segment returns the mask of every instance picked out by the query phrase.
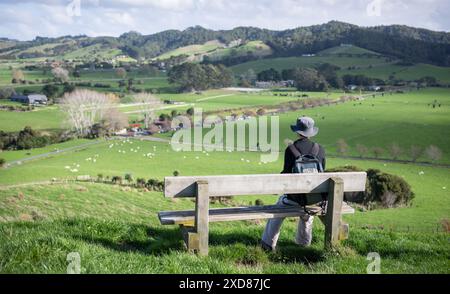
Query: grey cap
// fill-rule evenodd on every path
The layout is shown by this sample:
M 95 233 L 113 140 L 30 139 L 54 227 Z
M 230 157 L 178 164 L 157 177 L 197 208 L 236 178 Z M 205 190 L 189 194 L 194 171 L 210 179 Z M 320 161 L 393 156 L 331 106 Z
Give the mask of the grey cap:
M 303 136 L 308 138 L 313 137 L 318 134 L 319 129 L 313 125 L 315 124 L 315 123 L 313 119 L 309 117 L 302 117 L 298 118 L 296 123 L 295 125 L 291 125 L 291 130 Z

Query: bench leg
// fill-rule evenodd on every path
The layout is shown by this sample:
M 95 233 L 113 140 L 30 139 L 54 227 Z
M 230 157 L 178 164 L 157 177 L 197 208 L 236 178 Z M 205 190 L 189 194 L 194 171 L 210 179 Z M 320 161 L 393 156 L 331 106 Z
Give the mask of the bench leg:
M 195 184 L 197 184 L 196 209 L 195 218 L 195 229 L 198 240 L 198 254 L 202 256 L 208 256 L 209 231 L 209 204 L 208 185 L 207 181 L 199 181 Z
M 343 192 L 344 184 L 342 179 L 338 178 L 331 178 L 330 180 L 327 210 L 325 220 L 325 248 L 328 249 L 339 243 L 339 233 L 341 230 L 341 214 L 343 199 Z
M 345 222 L 341 219 L 339 229 L 339 241 L 345 240 L 349 238 L 349 224 Z M 325 216 L 319 216 L 319 218 L 324 225 L 326 225 L 326 220 Z

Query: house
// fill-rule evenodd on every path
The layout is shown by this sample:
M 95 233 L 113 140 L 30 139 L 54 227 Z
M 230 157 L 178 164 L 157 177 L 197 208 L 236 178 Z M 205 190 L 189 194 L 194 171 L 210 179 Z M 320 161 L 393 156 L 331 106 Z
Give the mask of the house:
M 359 87 L 356 85 L 351 84 L 346 86 L 347 90 L 353 91 L 357 89 Z
M 45 95 L 35 94 L 31 94 L 27 95 L 14 95 L 9 99 L 12 101 L 19 102 L 25 104 L 34 104 L 32 105 L 41 104 L 47 104 L 48 100 L 46 96 Z

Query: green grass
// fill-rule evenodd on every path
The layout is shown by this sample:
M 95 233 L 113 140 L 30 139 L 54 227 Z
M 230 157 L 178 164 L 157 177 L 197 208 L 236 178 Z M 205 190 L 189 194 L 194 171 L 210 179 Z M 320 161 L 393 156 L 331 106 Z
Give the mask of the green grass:
M 192 56 L 200 54 L 205 54 L 210 51 L 215 50 L 223 46 L 220 42 L 216 40 L 217 41 L 210 41 L 203 44 L 197 44 L 181 47 L 171 51 L 165 53 L 161 55 L 156 58 L 161 60 L 170 58 L 175 56 L 184 55 Z
M 174 56 L 187 55 L 190 61 L 199 61 L 202 59 L 198 56 L 208 56 L 214 60 L 222 59 L 229 56 L 233 55 L 237 56 L 246 55 L 251 52 L 256 56 L 266 56 L 272 54 L 272 49 L 262 41 L 251 41 L 241 45 L 230 48 L 225 48 L 223 44 L 218 41 L 210 41 L 203 44 L 198 44 L 181 47 L 171 51 L 164 53 L 156 58 L 161 60 L 166 59 Z
M 427 64 L 417 64 L 409 66 L 405 66 L 395 65 L 395 62 L 388 62 L 383 56 L 375 57 L 357 56 L 349 57 L 345 56 L 341 57 L 336 56 L 337 53 L 330 54 L 325 52 L 327 54 L 310 57 L 289 57 L 261 59 L 256 61 L 252 61 L 233 66 L 231 68 L 235 74 L 241 74 L 250 69 L 252 69 L 257 73 L 266 69 L 273 68 L 279 71 L 296 67 L 313 67 L 323 63 L 328 63 L 333 64 L 342 68 L 338 72 L 340 76 L 347 74 L 356 75 L 361 74 L 373 78 L 383 79 L 387 81 L 392 74 L 397 79 L 408 81 L 415 81 L 423 77 L 428 76 L 434 77 L 440 82 L 446 84 L 450 83 L 450 67 L 443 67 Z M 349 69 L 349 67 L 356 67 L 356 69 Z
M 37 108 L 32 111 L 22 112 L 0 111 L 0 130 L 7 132 L 22 130 L 25 126 L 30 126 L 34 129 L 61 129 L 63 126 L 64 117 L 62 112 L 59 111 L 56 106 L 52 106 L 48 107 Z
M 253 55 L 261 57 L 271 55 L 273 52 L 271 48 L 262 41 L 251 41 L 241 45 L 230 48 L 219 48 L 213 52 L 207 55 L 212 58 L 211 59 L 215 60 L 224 58 L 232 55 L 239 56 L 247 55 L 251 51 Z
M 450 103 L 449 97 L 450 90 L 443 88 L 433 88 L 392 95 L 387 94 L 383 97 L 369 98 L 360 102 L 348 102 L 343 104 L 305 109 L 279 114 L 280 126 L 280 147 L 284 148 L 284 138 L 294 139 L 295 135 L 291 132 L 289 127 L 299 116 L 306 115 L 313 117 L 320 131 L 315 139 L 326 147 L 328 154 L 337 154 L 336 143 L 339 139 L 344 139 L 350 147 L 347 155 L 354 156 L 360 156 L 355 146 L 362 144 L 369 148 L 380 147 L 384 149 L 381 158 L 392 158 L 388 151 L 390 146 L 396 142 L 403 150 L 398 159 L 410 160 L 410 149 L 412 145 L 417 145 L 424 149 L 430 145 L 435 145 L 442 150 L 444 156 L 437 162 L 450 165 L 450 150 L 449 143 L 450 133 L 447 127 L 450 123 L 449 111 Z M 219 103 L 219 108 L 224 101 L 236 99 L 243 105 L 250 105 L 254 100 L 256 105 L 269 101 L 271 96 L 257 95 L 223 97 L 206 101 L 211 108 L 214 103 Z M 296 98 L 292 97 L 272 97 L 280 102 Z M 432 108 L 431 104 L 436 100 L 440 103 L 441 107 Z M 422 156 L 418 161 L 430 161 L 426 157 Z M 341 95 L 336 93 L 330 98 L 336 98 Z M 325 94 L 315 93 L 319 97 Z M 372 151 L 366 156 L 373 156 Z M 205 128 L 204 133 L 210 130 Z M 314 93 L 308 93 L 313 97 Z M 201 106 L 201 103 L 195 105 Z
M 66 257 L 69 252 L 80 252 L 83 273 L 365 273 L 368 263 L 366 259 L 368 252 L 378 252 L 381 257 L 381 273 L 450 273 L 448 233 L 444 232 L 442 224 L 450 216 L 450 168 L 333 157 L 336 141 L 342 137 L 350 146 L 350 155 L 357 155 L 355 148 L 357 143 L 372 147 L 386 147 L 396 141 L 404 150 L 415 144 L 424 147 L 433 143 L 444 151 L 441 163 L 450 164 L 449 130 L 450 120 L 448 114 L 450 105 L 448 89 L 427 89 L 403 94 L 387 95 L 362 101 L 280 114 L 280 141 L 287 137 L 294 138 L 288 127 L 298 116 L 305 114 L 314 117 L 321 131 L 315 140 L 325 146 L 328 155 L 327 168 L 348 165 L 355 165 L 364 169 L 374 168 L 403 177 L 411 186 L 416 195 L 410 207 L 367 211 L 345 216 L 345 220 L 350 224 L 350 237 L 335 253 L 323 251 L 323 226 L 316 220 L 312 247 L 307 249 L 298 248 L 293 241 L 296 225 L 295 220 L 287 220 L 283 227 L 278 253 L 266 253 L 257 247 L 265 222 L 251 221 L 211 224 L 210 257 L 198 257 L 185 252 L 178 227 L 160 226 L 156 212 L 163 210 L 191 209 L 194 205 L 192 201 L 184 199 L 175 200 L 165 199 L 161 192 L 147 192 L 108 184 L 72 182 L 79 175 L 123 176 L 130 172 L 135 179 L 139 177 L 162 179 L 177 170 L 182 175 L 257 174 L 279 173 L 282 166 L 282 156 L 275 162 L 260 164 L 260 152 L 174 152 L 167 143 L 133 140 L 116 140 L 106 141 L 79 150 L 59 154 L 0 170 L 0 273 L 65 273 L 67 266 Z M 259 94 L 239 94 L 220 91 L 206 91 L 200 95 L 192 94 L 165 94 L 161 97 L 203 106 L 207 109 L 222 109 L 228 105 L 235 107 L 275 103 L 275 99 L 288 100 L 295 97 L 270 96 L 267 92 Z M 86 142 L 77 140 L 30 151 L 8 151 L 0 154 L 7 162 Z M 275 203 L 276 196 L 234 196 L 232 205 L 243 206 L 261 199 L 266 204 Z M 0 111 L 0 122 L 10 127 L 25 119 L 17 115 L 6 119 Z M 39 184 L 35 182 L 48 181 L 54 178 L 68 183 Z M 436 99 L 442 104 L 440 108 L 432 108 L 427 105 Z M 44 109 L 30 113 L 18 113 L 22 115 L 49 111 L 54 114 L 55 109 Z M 196 100 L 227 94 L 231 95 L 200 101 Z M 337 98 L 340 94 L 334 93 L 331 98 Z M 408 159 L 406 153 L 400 158 Z
M 318 273 L 365 273 L 367 265 L 366 257 L 369 252 L 378 252 L 382 259 L 381 273 L 449 273 L 449 252 L 448 235 L 440 231 L 439 222 L 449 214 L 449 199 L 439 185 L 449 185 L 449 169 L 424 168 L 412 165 L 389 164 L 385 167 L 375 162 L 355 162 L 332 160 L 332 165 L 357 164 L 363 167 L 379 167 L 386 171 L 401 174 L 411 183 L 417 195 L 412 207 L 408 208 L 371 211 L 344 217 L 351 225 L 351 236 L 335 254 L 323 251 L 323 226 L 316 220 L 312 247 L 307 249 L 298 248 L 293 242 L 296 224 L 294 220 L 287 220 L 284 225 L 277 253 L 265 253 L 257 247 L 265 222 L 248 222 L 214 223 L 210 225 L 210 257 L 201 258 L 185 252 L 178 229 L 170 226 L 164 227 L 159 224 L 156 215 L 161 210 L 184 209 L 193 208 L 191 200 L 167 200 L 158 192 L 144 192 L 131 188 L 99 184 L 61 184 L 22 186 L 0 189 L 0 253 L 3 257 L 0 266 L 0 273 L 64 273 L 67 267 L 66 256 L 69 252 L 80 252 L 83 273 Z M 207 174 L 222 174 L 230 171 L 222 165 L 217 165 L 216 154 L 211 154 L 213 159 L 208 158 L 208 165 L 203 165 L 203 171 Z M 233 164 L 234 173 L 277 172 L 276 165 L 265 165 L 257 171 L 248 166 L 239 168 Z M 200 168 L 177 163 L 175 168 L 181 168 L 183 176 L 192 173 L 199 174 Z M 233 199 L 234 205 L 245 205 L 256 200 L 255 196 L 243 197 Z M 267 204 L 276 201 L 273 196 L 258 196 Z M 418 170 L 425 170 L 425 175 L 418 176 Z M 149 166 L 148 171 L 153 175 L 155 170 Z
M 80 48 L 71 52 L 65 54 L 60 58 L 65 59 L 69 59 L 94 60 L 95 58 L 102 59 L 111 59 L 119 55 L 121 55 L 124 53 L 119 49 L 113 49 L 109 48 L 105 50 L 100 43 L 99 44 L 91 45 L 86 47 Z
M 84 139 L 76 139 L 68 141 L 62 143 L 54 144 L 41 148 L 36 148 L 28 150 L 24 150 L 4 151 L 0 153 L 0 157 L 6 160 L 7 163 L 12 161 L 19 160 L 30 157 L 60 150 L 77 146 L 87 143 L 93 142 L 92 140 Z
M 241 74 L 245 72 L 249 69 L 253 69 L 257 73 L 266 69 L 273 68 L 279 71 L 285 69 L 289 69 L 300 66 L 301 67 L 312 67 L 324 63 L 328 63 L 336 65 L 343 68 L 351 66 L 360 66 L 365 68 L 369 66 L 369 65 L 378 66 L 382 64 L 386 64 L 386 60 L 382 57 L 378 58 L 358 57 L 347 57 L 325 56 L 315 56 L 311 57 L 289 57 L 269 58 L 252 61 L 232 66 L 231 68 L 235 74 Z
M 367 54 L 376 55 L 380 55 L 379 53 L 356 46 L 338 46 L 330 48 L 321 51 L 317 54 L 322 56 L 327 55 L 332 55 L 347 54 L 358 55 Z

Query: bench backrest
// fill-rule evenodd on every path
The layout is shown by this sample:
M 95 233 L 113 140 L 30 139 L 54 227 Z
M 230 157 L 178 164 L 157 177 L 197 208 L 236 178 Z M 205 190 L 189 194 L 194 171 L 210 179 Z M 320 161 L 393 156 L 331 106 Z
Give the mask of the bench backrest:
M 284 194 L 303 193 L 307 194 L 312 193 L 323 193 L 329 191 L 329 178 L 341 178 L 344 183 L 344 192 L 357 192 L 365 190 L 366 176 L 366 172 L 342 172 L 338 173 L 300 174 L 271 174 L 249 175 L 200 176 L 165 177 L 165 189 L 164 193 L 165 197 L 195 197 L 197 192 L 196 182 L 205 180 L 208 184 L 208 196 L 212 197 L 223 196 L 254 195 L 276 194 L 277 195 Z

